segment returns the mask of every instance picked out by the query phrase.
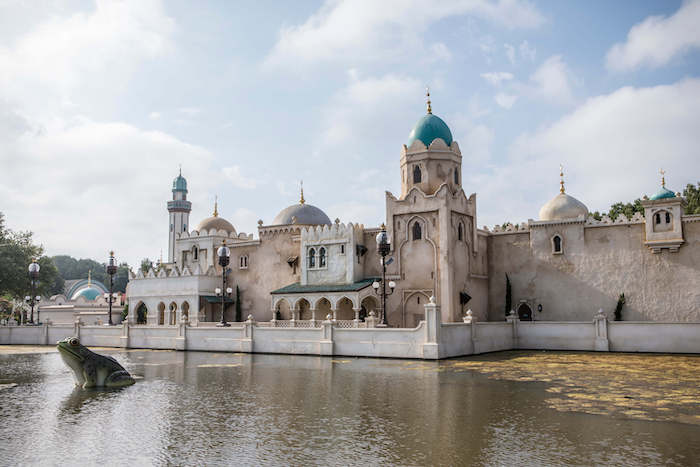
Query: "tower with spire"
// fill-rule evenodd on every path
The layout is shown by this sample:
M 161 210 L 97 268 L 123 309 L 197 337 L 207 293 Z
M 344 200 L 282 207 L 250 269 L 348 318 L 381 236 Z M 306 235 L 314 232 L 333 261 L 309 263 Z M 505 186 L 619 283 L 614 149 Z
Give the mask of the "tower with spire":
M 172 200 L 167 202 L 167 207 L 169 214 L 169 229 L 168 262 L 171 263 L 175 261 L 175 244 L 176 234 L 187 231 L 189 224 L 189 215 L 191 211 L 191 202 L 187 200 L 187 181 L 182 175 L 180 167 L 179 175 L 173 180 L 172 191 Z

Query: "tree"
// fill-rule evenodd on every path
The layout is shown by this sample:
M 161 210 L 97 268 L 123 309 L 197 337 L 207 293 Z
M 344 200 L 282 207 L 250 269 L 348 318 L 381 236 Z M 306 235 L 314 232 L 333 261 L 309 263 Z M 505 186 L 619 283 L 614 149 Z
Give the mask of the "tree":
M 506 286 L 505 309 L 505 313 L 506 317 L 508 316 L 511 310 L 512 304 L 512 288 L 511 283 L 507 274 L 506 275 Z
M 145 258 L 141 260 L 140 268 L 144 275 L 145 274 L 154 266 L 152 262 L 149 258 Z
M 235 312 L 235 320 L 236 322 L 240 322 L 242 317 L 242 312 L 240 298 L 240 290 L 238 284 L 236 287 L 236 291 Z
M 686 200 L 685 213 L 688 214 L 700 214 L 700 182 L 698 182 L 697 187 L 692 184 L 687 185 L 683 192 L 683 196 Z
M 624 203 L 620 202 L 613 204 L 610 208 L 608 215 L 611 219 L 615 220 L 620 214 L 624 214 L 630 220 L 636 212 L 644 213 L 644 209 L 642 205 L 641 199 L 637 199 L 632 203 Z
M 65 280 L 86 279 L 89 271 L 93 279 L 102 282 L 105 286 L 109 287 L 109 276 L 106 271 L 106 263 L 101 263 L 91 259 L 77 259 L 67 255 L 57 255 L 52 258 L 58 269 L 60 276 Z M 129 276 L 129 268 L 127 263 L 121 263 L 118 267 L 117 271 L 113 279 L 114 283 L 113 287 L 115 292 L 125 292 Z
M 35 293 L 42 296 L 50 296 L 63 288 L 63 283 L 51 258 L 42 256 L 44 247 L 32 243 L 32 232 L 14 231 L 6 228 L 4 214 L 0 212 L 0 294 L 11 299 L 21 299 L 25 296 L 30 294 L 31 282 L 27 269 L 33 258 L 37 258 L 40 268 L 39 278 L 37 283 Z

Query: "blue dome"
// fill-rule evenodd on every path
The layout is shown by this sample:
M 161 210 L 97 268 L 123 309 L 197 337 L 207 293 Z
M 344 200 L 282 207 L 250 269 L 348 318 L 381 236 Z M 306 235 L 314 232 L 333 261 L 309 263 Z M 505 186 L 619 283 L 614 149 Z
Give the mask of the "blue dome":
M 446 123 L 440 118 L 430 113 L 428 113 L 417 123 L 409 135 L 407 146 L 410 147 L 413 142 L 418 139 L 422 141 L 427 148 L 435 139 L 440 138 L 449 146 L 452 144 L 453 140 L 451 132 Z
M 97 297 L 101 295 L 101 291 L 97 289 L 92 287 L 82 289 L 73 295 L 72 300 L 76 300 L 77 298 L 82 296 L 87 300 L 94 301 Z
M 650 200 L 657 200 L 661 199 L 674 198 L 676 197 L 675 193 L 668 189 L 664 186 L 662 186 L 658 192 L 652 196 L 651 195 Z
M 173 192 L 178 191 L 187 193 L 187 183 L 185 178 L 180 174 L 180 175 L 173 180 L 173 186 L 172 190 Z

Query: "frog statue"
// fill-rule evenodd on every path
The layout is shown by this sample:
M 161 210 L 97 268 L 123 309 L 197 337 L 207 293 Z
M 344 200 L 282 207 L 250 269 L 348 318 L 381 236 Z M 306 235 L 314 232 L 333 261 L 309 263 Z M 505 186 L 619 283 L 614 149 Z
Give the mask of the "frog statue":
M 75 377 L 76 385 L 83 388 L 103 387 L 110 388 L 115 388 L 134 384 L 135 380 L 114 358 L 97 354 L 82 345 L 77 337 L 69 337 L 57 342 L 58 351 L 66 365 L 72 369 Z

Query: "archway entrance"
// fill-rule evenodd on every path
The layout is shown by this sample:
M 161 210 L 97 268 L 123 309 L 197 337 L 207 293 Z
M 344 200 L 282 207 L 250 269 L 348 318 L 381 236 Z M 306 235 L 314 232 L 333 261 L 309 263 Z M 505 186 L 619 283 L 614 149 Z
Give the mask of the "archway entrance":
M 523 321 L 532 321 L 532 311 L 528 304 L 524 303 L 522 303 L 518 308 L 518 315 L 520 320 Z
M 136 324 L 147 324 L 147 309 L 146 304 L 142 303 L 137 307 L 136 314 Z

